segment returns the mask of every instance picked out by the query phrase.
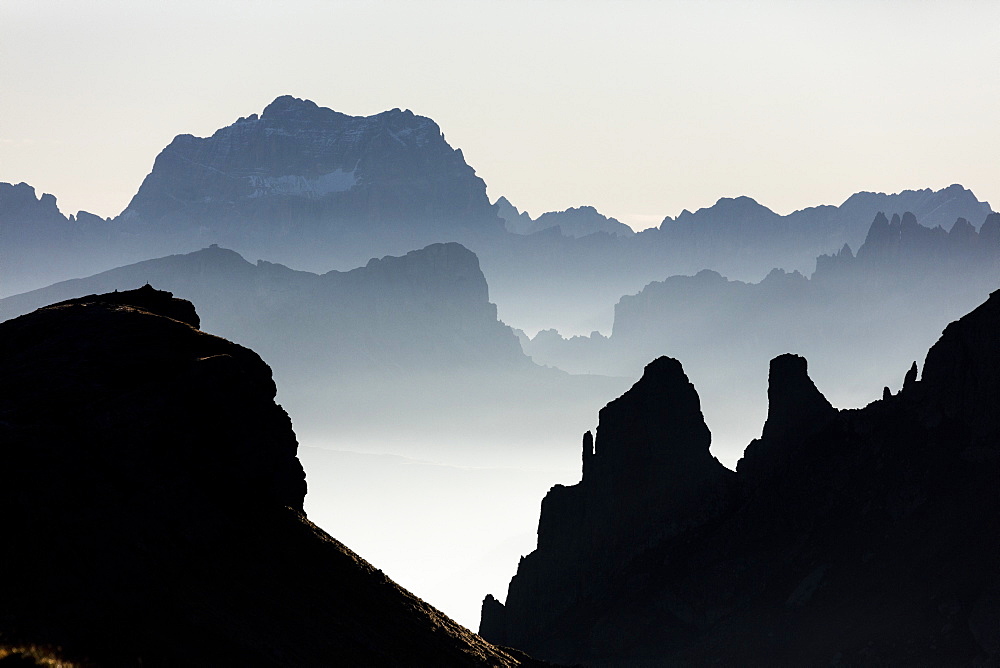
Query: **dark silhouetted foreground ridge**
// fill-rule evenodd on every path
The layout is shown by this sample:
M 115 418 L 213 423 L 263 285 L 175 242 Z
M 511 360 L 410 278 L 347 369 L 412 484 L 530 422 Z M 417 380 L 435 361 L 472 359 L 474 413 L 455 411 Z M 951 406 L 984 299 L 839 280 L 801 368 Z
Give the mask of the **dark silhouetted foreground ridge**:
M 897 394 L 887 388 L 882 399 L 860 410 L 835 410 L 812 382 L 804 357 L 783 354 L 770 362 L 769 411 L 761 436 L 749 445 L 734 474 L 721 468 L 708 453 L 709 436 L 698 407 L 698 398 L 677 361 L 663 357 L 648 365 L 640 382 L 601 412 L 596 443 L 586 434 L 582 482 L 570 487 L 555 486 L 543 500 L 537 550 L 522 560 L 503 604 L 489 595 L 483 603 L 482 636 L 551 660 L 597 666 L 732 665 L 876 665 L 880 666 L 997 665 L 1000 657 L 1000 413 L 1000 292 L 994 292 L 984 304 L 948 327 L 928 353 L 921 379 L 914 364 Z
M 103 666 L 245 665 L 250 666 L 537 666 L 523 656 L 493 647 L 406 591 L 307 520 L 301 508 L 306 486 L 289 417 L 274 401 L 275 389 L 269 368 L 253 351 L 195 329 L 198 319 L 191 304 L 146 286 L 138 290 L 68 300 L 0 324 L 0 517 L 5 538 L 0 561 L 0 658 L 14 648 L 59 648 L 68 658 Z

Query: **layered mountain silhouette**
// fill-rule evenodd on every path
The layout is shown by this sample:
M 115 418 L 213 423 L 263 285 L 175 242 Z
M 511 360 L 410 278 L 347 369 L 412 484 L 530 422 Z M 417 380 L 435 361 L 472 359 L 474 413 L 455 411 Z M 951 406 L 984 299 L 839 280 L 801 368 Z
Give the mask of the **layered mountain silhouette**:
M 697 250 L 699 268 L 710 268 L 734 278 L 752 278 L 764 268 L 778 267 L 787 270 L 808 271 L 816 256 L 833 251 L 845 244 L 858 249 L 865 240 L 871 220 L 880 212 L 889 216 L 911 213 L 929 227 L 950 227 L 958 218 L 964 218 L 978 228 L 991 211 L 989 204 L 977 200 L 971 191 L 956 184 L 940 190 L 909 190 L 894 194 L 863 192 L 854 194 L 838 207 L 828 205 L 806 208 L 784 216 L 779 215 L 748 197 L 722 198 L 714 206 L 691 213 L 685 210 L 675 219 L 667 217 L 656 230 L 646 235 L 662 243 L 677 244 Z M 720 257 L 728 266 L 718 265 Z
M 251 263 L 234 251 L 214 246 L 191 253 L 150 260 L 0 300 L 0 319 L 10 318 L 75 295 L 129 289 L 152 282 L 205 306 L 210 329 L 259 349 L 277 364 L 323 365 L 332 371 L 441 370 L 450 367 L 481 368 L 523 368 L 530 365 L 511 330 L 499 321 L 476 256 L 457 243 L 431 245 L 399 257 L 387 256 L 347 272 L 332 271 L 319 275 L 263 261 Z
M 373 257 L 403 252 L 432 243 L 503 233 L 503 226 L 486 196 L 486 185 L 465 162 L 461 151 L 451 148 L 433 120 L 396 109 L 368 117 L 351 117 L 292 96 L 281 96 L 260 113 L 243 118 L 205 138 L 180 134 L 162 151 L 127 208 L 113 220 L 103 221 L 85 212 L 72 219 L 53 216 L 54 199 L 46 194 L 35 209 L 45 209 L 45 225 L 21 203 L 29 186 L 7 186 L 17 197 L 0 190 L 0 226 L 14 256 L 38 247 L 61 261 L 63 274 L 49 273 L 55 279 L 79 276 L 132 261 L 194 250 L 215 243 L 258 257 L 318 270 L 361 264 Z M 4 274 L 4 283 L 18 278 L 16 273 Z M 35 281 L 33 288 L 51 281 Z
M 138 290 L 76 298 L 0 324 L 0 460 L 0 513 L 6 538 L 0 557 L 0 645 L 55 647 L 68 658 L 90 665 L 430 666 L 453 665 L 511 666 L 536 664 L 519 653 L 492 646 L 396 585 L 374 567 L 307 520 L 301 506 L 307 488 L 288 414 L 274 402 L 275 388 L 268 366 L 251 350 L 198 330 L 199 319 L 191 304 L 147 286 Z
M 888 218 L 880 212 L 871 224 L 867 239 L 855 255 L 847 245 L 837 254 L 818 257 L 816 270 L 809 279 L 799 273 L 774 270 L 758 283 L 736 282 L 710 270 L 650 283 L 636 294 L 622 297 L 616 306 L 613 333 L 564 338 L 555 330 L 544 330 L 521 344 L 534 361 L 574 372 L 636 376 L 647 360 L 665 353 L 684 360 L 687 371 L 704 392 L 705 409 L 716 432 L 717 453 L 732 464 L 752 434 L 750 430 L 764 418 L 766 408 L 761 395 L 744 391 L 746 387 L 762 386 L 768 360 L 788 350 L 798 350 L 813 360 L 813 372 L 839 405 L 862 405 L 879 396 L 873 390 L 883 385 L 885 369 L 900 368 L 924 353 L 947 323 L 971 309 L 1000 285 L 1000 214 L 991 214 L 978 231 L 963 218 L 954 223 L 949 232 L 920 225 L 912 213 Z
M 350 271 L 314 274 L 263 261 L 251 264 L 236 252 L 218 247 L 146 261 L 0 300 L 0 320 L 14 317 L 51 303 L 81 295 L 134 289 L 149 282 L 203 306 L 206 328 L 259 351 L 275 369 L 283 403 L 296 418 L 299 432 L 343 447 L 360 442 L 394 444 L 412 457 L 417 443 L 484 451 L 500 442 L 547 443 L 556 438 L 566 421 L 584 426 L 609 394 L 620 392 L 628 383 L 620 379 L 577 377 L 536 365 L 525 356 L 513 331 L 499 320 L 476 255 L 457 243 L 435 244 L 399 257 L 387 256 Z M 549 407 L 544 416 L 537 416 L 537 406 L 544 401 Z M 510 415 L 521 416 L 510 429 Z
M 972 312 L 948 326 L 927 354 L 920 379 L 914 362 L 901 388 L 859 410 L 835 410 L 809 377 L 805 358 L 785 353 L 770 361 L 767 416 L 761 436 L 750 443 L 735 473 L 724 469 L 709 453 L 710 438 L 695 391 L 677 360 L 662 357 L 647 365 L 639 383 L 601 411 L 596 440 L 584 435 L 582 482 L 552 489 L 543 502 L 536 550 L 522 560 L 503 604 L 489 595 L 484 602 L 480 632 L 490 641 L 510 644 L 550 660 L 596 666 L 733 665 L 993 665 L 1000 657 L 1000 588 L 995 559 L 1000 547 L 1000 497 L 995 493 L 1000 466 L 1000 421 L 992 405 L 1000 390 L 1000 290 Z
M 941 190 L 854 194 L 838 207 L 821 205 L 781 216 L 747 197 L 723 198 L 710 207 L 665 218 L 660 227 L 633 234 L 627 226 L 586 206 L 544 214 L 533 220 L 502 197 L 491 206 L 484 183 L 431 119 L 396 109 L 367 117 L 352 117 L 292 96 L 280 96 L 262 110 L 202 138 L 180 134 L 163 150 L 125 211 L 108 221 L 84 212 L 64 218 L 49 195 L 37 198 L 30 186 L 0 184 L 0 295 L 9 295 L 146 259 L 194 251 L 215 243 L 255 260 L 259 258 L 315 272 L 355 267 L 374 257 L 399 254 L 434 243 L 458 241 L 478 254 L 504 319 L 530 331 L 553 327 L 576 333 L 608 328 L 616 299 L 666 275 L 694 273 L 707 268 L 739 280 L 759 280 L 773 267 L 807 272 L 817 255 L 837 252 L 845 243 L 858 248 L 874 215 L 913 212 L 926 224 L 947 226 L 961 216 L 978 229 L 991 207 L 957 184 Z

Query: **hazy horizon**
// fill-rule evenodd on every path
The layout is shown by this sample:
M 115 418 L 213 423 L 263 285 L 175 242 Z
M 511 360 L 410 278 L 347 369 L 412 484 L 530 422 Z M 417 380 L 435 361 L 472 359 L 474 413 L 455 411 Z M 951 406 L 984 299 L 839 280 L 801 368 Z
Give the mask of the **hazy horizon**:
M 780 214 L 820 204 L 839 204 L 856 191 L 892 192 L 961 184 L 995 205 L 1000 199 L 1000 168 L 992 157 L 1000 148 L 1000 71 L 995 66 L 995 45 L 1000 34 L 1000 4 L 986 2 L 700 3 L 521 2 L 321 3 L 178 3 L 165 8 L 104 0 L 84 6 L 13 0 L 0 8 L 0 85 L 8 95 L 0 110 L 0 181 L 25 182 L 56 196 L 63 212 L 114 216 L 124 209 L 159 153 L 178 133 L 204 136 L 262 108 L 278 95 L 292 94 L 351 115 L 368 115 L 398 107 L 432 118 L 487 183 L 491 201 L 502 195 L 533 216 L 587 204 L 638 229 L 727 197 L 747 195 Z

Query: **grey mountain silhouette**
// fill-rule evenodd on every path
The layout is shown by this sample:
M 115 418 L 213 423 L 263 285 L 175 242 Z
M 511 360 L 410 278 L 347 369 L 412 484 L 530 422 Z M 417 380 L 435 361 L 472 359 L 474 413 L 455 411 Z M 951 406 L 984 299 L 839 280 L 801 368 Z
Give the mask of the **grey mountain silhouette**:
M 72 217 L 56 217 L 51 196 L 36 200 L 39 216 L 28 212 L 24 196 L 8 197 L 14 186 L 0 187 L 0 295 L 11 295 L 65 279 L 85 276 L 136 261 L 192 251 L 216 243 L 245 255 L 316 272 L 357 267 L 372 257 L 396 255 L 437 242 L 458 241 L 478 254 L 503 318 L 531 331 L 552 327 L 581 333 L 609 327 L 616 299 L 668 274 L 686 274 L 709 268 L 734 279 L 759 281 L 772 267 L 808 272 L 816 256 L 835 252 L 846 243 L 857 249 L 875 212 L 913 212 L 926 224 L 948 226 L 961 216 L 978 229 L 990 208 L 961 186 L 895 194 L 857 193 L 838 207 L 820 205 L 781 217 L 747 197 L 721 198 L 714 206 L 664 220 L 660 227 L 632 235 L 626 227 L 588 207 L 544 214 L 532 222 L 505 199 L 489 204 L 484 183 L 431 119 L 396 109 L 367 117 L 352 117 L 291 96 L 281 96 L 262 110 L 202 138 L 181 134 L 165 147 L 125 211 L 110 222 L 84 212 Z
M 1000 391 L 1000 290 L 978 308 L 947 327 L 927 354 L 920 380 L 913 364 L 902 389 L 857 410 L 835 410 L 808 376 L 806 359 L 786 353 L 770 361 L 768 412 L 761 436 L 749 445 L 734 475 L 709 455 L 709 436 L 694 389 L 677 360 L 661 358 L 648 365 L 635 387 L 601 411 L 596 440 L 584 435 L 582 479 L 576 486 L 555 486 L 543 500 L 536 550 L 521 560 L 504 603 L 489 595 L 483 604 L 480 632 L 494 642 L 507 643 L 551 660 L 595 666 L 646 665 L 989 665 L 1000 656 L 996 630 L 1000 620 L 1000 596 L 994 558 L 1000 545 L 999 501 L 994 489 L 1000 460 L 1000 420 L 990 406 Z
M 205 328 L 259 351 L 272 366 L 281 389 L 281 402 L 294 415 L 304 433 L 332 442 L 371 441 L 437 443 L 443 448 L 491 448 L 504 441 L 552 442 L 562 423 L 587 424 L 588 413 L 625 385 L 623 379 L 575 376 L 534 364 L 523 353 L 514 332 L 499 320 L 476 255 L 457 243 L 435 244 L 399 257 L 387 256 L 350 271 L 314 274 L 263 261 L 252 263 L 233 251 L 215 246 L 191 253 L 150 260 L 0 300 L 0 319 L 12 318 L 48 304 L 83 295 L 133 289 L 148 282 L 168 289 L 179 296 L 203 305 Z M 545 417 L 534 417 L 541 403 L 550 406 Z

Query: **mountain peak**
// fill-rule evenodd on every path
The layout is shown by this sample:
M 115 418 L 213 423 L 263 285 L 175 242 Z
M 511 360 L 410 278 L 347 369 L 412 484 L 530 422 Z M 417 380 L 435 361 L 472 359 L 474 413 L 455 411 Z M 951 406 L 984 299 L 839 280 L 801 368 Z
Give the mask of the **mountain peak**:
M 214 242 L 278 260 L 270 247 L 275 242 L 301 246 L 306 253 L 327 256 L 355 246 L 355 237 L 378 237 L 386 252 L 400 252 L 403 238 L 407 249 L 456 238 L 468 229 L 499 228 L 500 222 L 486 195 L 485 185 L 458 150 L 449 146 L 435 121 L 398 108 L 370 116 L 350 116 L 290 95 L 280 96 L 266 106 L 260 116 L 244 117 L 204 138 L 179 135 L 158 155 L 151 171 L 121 217 L 134 228 L 146 227 L 159 236 L 196 235 L 199 246 Z M 316 240 L 327 245 L 319 249 Z
M 634 231 L 628 226 L 615 219 L 603 215 L 593 206 L 586 205 L 578 207 L 572 207 L 562 211 L 548 212 L 543 214 L 533 222 L 527 233 L 531 234 L 548 229 L 557 227 L 564 236 L 574 237 L 578 238 L 601 232 L 620 237 L 628 237 L 633 235 Z
M 808 366 L 806 358 L 792 354 L 783 354 L 771 360 L 769 369 L 768 396 L 769 407 L 767 419 L 764 426 L 762 439 L 777 441 L 793 436 L 800 437 L 824 422 L 837 412 L 830 403 L 817 388 L 808 374 Z
M 22 218 L 30 220 L 40 218 L 65 220 L 59 211 L 56 198 L 53 194 L 44 193 L 38 196 L 33 186 L 23 182 L 13 184 L 0 182 L 0 222 L 6 219 L 12 220 Z
M 315 102 L 307 99 L 302 99 L 289 95 L 283 95 L 278 97 L 265 107 L 261 115 L 261 119 L 268 120 L 278 117 L 293 115 L 299 115 L 313 113 L 323 111 L 327 112 L 338 113 L 331 109 L 319 107 Z
M 732 197 L 720 197 L 713 206 L 699 209 L 693 213 L 685 209 L 674 219 L 666 218 L 661 225 L 660 229 L 694 224 L 703 225 L 708 224 L 720 226 L 728 226 L 737 221 L 760 222 L 780 218 L 780 216 L 767 207 L 760 204 L 752 198 L 747 196 Z
M 636 475 L 649 473 L 650 467 L 669 466 L 673 475 L 690 476 L 696 469 L 715 461 L 709 452 L 711 435 L 704 420 L 698 395 L 678 360 L 668 357 L 660 357 L 646 365 L 641 378 L 624 394 L 600 410 L 596 441 L 596 456 L 608 464 L 603 467 L 611 471 L 634 470 Z M 643 417 L 655 416 L 651 421 Z

